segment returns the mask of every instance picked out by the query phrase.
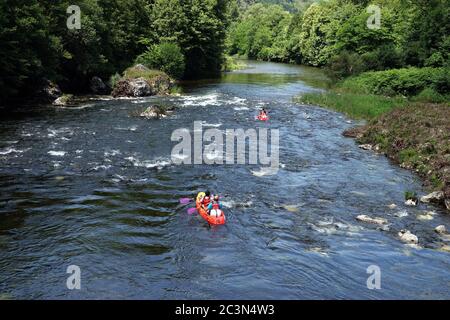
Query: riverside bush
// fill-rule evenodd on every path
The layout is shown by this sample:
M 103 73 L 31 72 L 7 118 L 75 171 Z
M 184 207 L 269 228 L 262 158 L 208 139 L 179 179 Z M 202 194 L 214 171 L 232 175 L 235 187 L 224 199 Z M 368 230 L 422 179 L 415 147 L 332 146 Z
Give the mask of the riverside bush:
M 164 43 L 153 45 L 147 49 L 148 50 L 142 54 L 136 59 L 136 63 L 142 64 L 151 69 L 157 69 L 163 71 L 169 75 L 177 79 L 181 78 L 183 76 L 185 69 L 185 59 L 183 54 L 179 46 L 175 43 L 163 42 Z
M 411 68 L 395 69 L 384 71 L 366 72 L 354 77 L 349 78 L 340 85 L 341 88 L 349 91 L 370 94 L 377 94 L 389 96 L 400 95 L 409 96 L 413 96 L 418 94 L 426 88 L 430 88 L 441 94 L 446 94 L 450 88 L 450 77 L 448 68 L 417 68 L 413 67 Z

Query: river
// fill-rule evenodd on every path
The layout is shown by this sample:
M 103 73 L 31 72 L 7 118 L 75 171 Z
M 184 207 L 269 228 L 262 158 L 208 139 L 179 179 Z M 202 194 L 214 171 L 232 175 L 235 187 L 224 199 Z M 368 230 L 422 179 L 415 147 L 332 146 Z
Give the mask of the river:
M 392 299 L 450 299 L 450 254 L 435 249 L 446 242 L 433 231 L 440 223 L 450 227 L 450 216 L 439 208 L 430 206 L 406 207 L 403 203 L 405 190 L 426 193 L 415 175 L 392 164 L 383 156 L 359 149 L 354 140 L 343 137 L 340 132 L 357 124 L 341 114 L 317 107 L 295 104 L 292 98 L 300 93 L 324 89 L 325 78 L 319 70 L 284 64 L 249 62 L 249 69 L 224 74 L 222 79 L 188 84 L 180 97 L 150 97 L 145 99 L 88 101 L 76 107 L 59 108 L 53 107 L 18 108 L 0 120 L 0 298 L 7 299 Z M 193 121 L 203 121 L 204 128 L 279 128 L 280 169 L 272 176 L 254 165 L 175 165 L 171 160 L 171 133 L 178 128 L 193 129 Z M 197 215 L 189 215 L 178 199 L 190 196 L 206 189 L 222 193 L 227 219 L 226 226 L 210 227 Z M 149 120 L 135 116 L 153 102 L 179 107 L 174 114 L 162 120 Z M 80 266 L 81 274 L 81 290 L 69 290 L 66 286 L 68 265 Z M 367 289 L 367 268 L 372 265 L 379 266 L 381 274 L 381 289 Z M 389 219 L 389 227 L 384 229 L 357 221 L 355 217 L 361 214 Z M 414 248 L 401 242 L 396 234 L 402 229 L 408 229 L 419 237 L 419 248 Z M 261 107 L 268 109 L 271 119 L 266 123 L 255 122 L 255 116 Z M 434 211 L 431 221 L 421 219 L 426 211 Z M 396 209 L 387 208 L 392 203 L 397 205 Z

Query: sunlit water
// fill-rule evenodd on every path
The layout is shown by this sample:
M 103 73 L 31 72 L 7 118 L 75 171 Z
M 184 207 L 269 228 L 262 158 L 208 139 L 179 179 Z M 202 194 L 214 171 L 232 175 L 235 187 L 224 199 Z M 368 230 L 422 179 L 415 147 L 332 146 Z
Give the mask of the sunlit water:
M 385 157 L 359 149 L 353 140 L 342 137 L 341 132 L 355 124 L 340 114 L 316 107 L 298 105 L 292 102 L 293 95 L 323 89 L 324 76 L 317 70 L 283 64 L 251 63 L 252 68 L 225 75 L 221 81 L 207 81 L 187 86 L 183 95 L 178 97 L 93 101 L 74 108 L 43 107 L 23 110 L 19 108 L 11 115 L 2 115 L 0 129 L 0 298 L 63 299 L 105 298 L 110 299 L 321 299 L 450 298 L 450 254 L 436 249 L 447 242 L 433 231 L 440 223 L 450 227 L 450 216 L 439 208 L 427 207 L 410 208 L 402 205 L 405 189 L 425 193 L 417 177 L 391 164 Z M 264 169 L 254 165 L 174 165 L 169 154 L 175 143 L 170 140 L 172 130 L 185 127 L 192 131 L 194 120 L 203 121 L 204 128 L 268 128 L 280 130 L 280 169 L 276 175 L 266 175 Z M 206 188 L 222 193 L 228 222 L 225 226 L 211 228 L 199 216 L 186 214 L 187 207 L 179 204 L 180 197 L 192 196 Z M 179 107 L 173 115 L 161 120 L 148 120 L 135 116 L 152 103 L 163 103 Z M 68 290 L 66 268 L 73 263 L 81 268 L 81 290 Z M 366 284 L 370 264 L 381 267 L 381 290 L 369 290 Z M 354 218 L 360 214 L 383 217 L 389 220 L 389 230 L 359 222 Z M 420 248 L 412 248 L 402 243 L 397 236 L 399 229 L 409 229 L 419 237 Z M 270 111 L 271 120 L 267 123 L 255 122 L 255 116 L 262 105 Z M 422 213 L 435 210 L 432 220 L 419 219 Z M 395 210 L 386 207 L 392 203 L 399 205 Z

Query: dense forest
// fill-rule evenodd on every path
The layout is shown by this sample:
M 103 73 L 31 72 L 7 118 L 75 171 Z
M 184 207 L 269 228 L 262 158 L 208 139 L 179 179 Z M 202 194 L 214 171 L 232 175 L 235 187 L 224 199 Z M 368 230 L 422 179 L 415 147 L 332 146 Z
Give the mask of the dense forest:
M 328 68 L 331 76 L 339 79 L 369 71 L 376 71 L 409 67 L 429 68 L 426 73 L 435 77 L 431 80 L 440 93 L 448 92 L 448 73 L 436 69 L 448 68 L 450 47 L 450 6 L 448 0 L 331 0 L 325 1 L 301 0 L 78 0 L 81 21 L 79 29 L 69 29 L 67 24 L 71 14 L 69 1 L 27 0 L 5 0 L 0 3 L 0 101 L 18 96 L 33 95 L 45 79 L 57 82 L 64 92 L 82 92 L 87 89 L 89 81 L 94 75 L 106 80 L 138 61 L 166 72 L 175 78 L 200 78 L 218 76 L 226 54 L 243 56 L 253 59 L 303 64 Z M 369 5 L 377 5 L 381 10 L 380 28 L 368 28 L 367 23 L 373 13 L 367 10 Z M 416 94 L 422 84 L 410 92 Z
M 322 66 L 334 63 L 341 63 L 349 53 L 354 65 L 352 70 L 357 71 L 364 69 L 379 70 L 407 66 L 442 66 L 447 63 L 450 50 L 450 4 L 448 0 L 389 0 L 368 1 L 354 0 L 330 0 L 315 3 L 311 6 L 305 6 L 293 13 L 286 11 L 282 6 L 259 4 L 248 7 L 231 27 L 229 39 L 230 52 L 258 59 L 287 62 L 294 62 L 317 66 Z M 381 10 L 380 28 L 367 28 L 367 22 L 372 14 L 367 9 L 369 5 L 378 5 Z
M 220 72 L 226 32 L 229 21 L 229 0 L 77 0 L 81 19 L 80 28 L 68 29 L 67 24 L 72 12 L 68 9 L 72 2 L 64 0 L 57 1 L 39 0 L 4 0 L 0 4 L 0 100 L 26 94 L 32 94 L 33 90 L 38 88 L 43 79 L 55 81 L 60 85 L 63 91 L 85 91 L 91 76 L 98 76 L 105 79 L 117 72 L 121 72 L 133 63 L 136 58 L 157 44 L 170 43 L 160 48 L 169 50 L 158 55 L 169 56 L 178 50 L 182 52 L 184 58 L 179 60 L 186 64 L 181 69 L 185 78 L 215 76 Z

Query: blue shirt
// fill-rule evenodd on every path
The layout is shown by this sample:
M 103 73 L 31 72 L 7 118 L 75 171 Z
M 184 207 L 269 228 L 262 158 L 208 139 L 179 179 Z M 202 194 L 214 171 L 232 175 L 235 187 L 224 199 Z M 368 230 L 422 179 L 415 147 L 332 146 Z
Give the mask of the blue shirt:
M 213 205 L 212 201 L 208 206 L 207 208 L 208 210 L 212 210 L 213 206 Z M 219 208 L 222 209 L 222 206 L 219 202 Z

